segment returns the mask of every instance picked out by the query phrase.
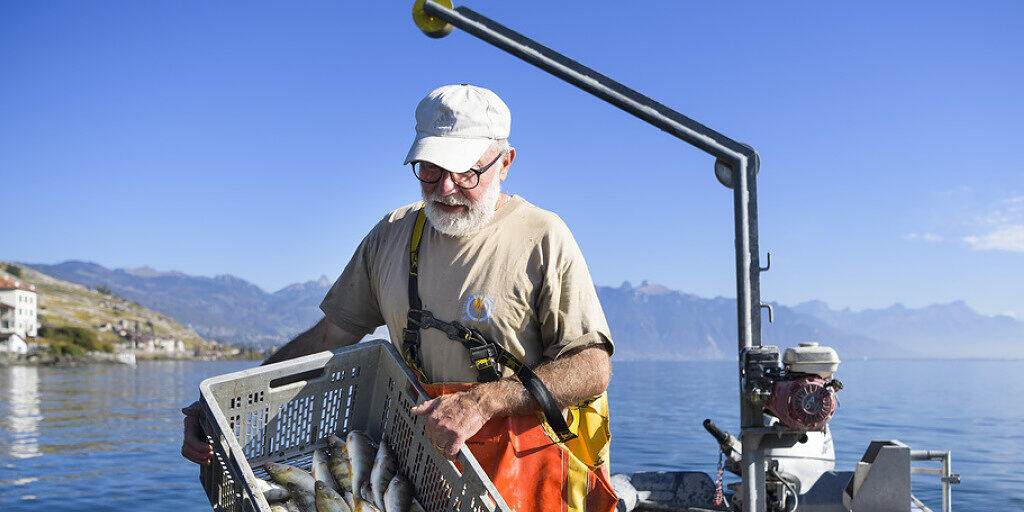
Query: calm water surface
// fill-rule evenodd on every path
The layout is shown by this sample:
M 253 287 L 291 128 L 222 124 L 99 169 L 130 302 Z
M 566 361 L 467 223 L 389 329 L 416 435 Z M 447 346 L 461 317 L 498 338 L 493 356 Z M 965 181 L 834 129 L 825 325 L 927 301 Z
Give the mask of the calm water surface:
M 198 383 L 204 378 L 253 366 L 252 362 L 147 362 L 135 368 L 99 365 L 73 368 L 0 367 L 0 507 L 4 510 L 145 510 L 159 511 L 210 510 L 193 465 L 180 458 L 181 406 L 197 397 Z M 832 423 L 840 469 L 850 469 L 871 440 L 897 438 L 917 449 L 953 449 L 953 469 L 963 476 L 963 484 L 954 487 L 954 510 L 1024 510 L 1024 379 L 1024 361 L 861 361 L 842 363 L 839 377 L 847 386 L 840 394 L 842 405 Z M 612 472 L 686 469 L 713 472 L 718 448 L 700 425 L 706 417 L 735 432 L 738 421 L 735 363 L 720 362 L 615 363 L 610 393 L 613 418 Z M 933 475 L 914 475 L 914 493 L 936 509 L 940 505 L 938 480 Z

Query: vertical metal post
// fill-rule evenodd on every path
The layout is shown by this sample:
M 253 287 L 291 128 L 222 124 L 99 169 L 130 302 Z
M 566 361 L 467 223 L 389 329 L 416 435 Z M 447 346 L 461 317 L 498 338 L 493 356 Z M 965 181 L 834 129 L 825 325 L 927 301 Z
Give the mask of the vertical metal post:
M 951 476 L 951 453 L 947 450 L 942 459 L 942 506 L 944 512 L 951 512 L 951 484 L 950 480 Z
M 764 426 L 764 416 L 760 407 L 750 403 L 743 394 L 744 365 L 743 354 L 748 347 L 761 346 L 759 277 L 760 273 L 757 225 L 756 190 L 757 157 L 745 157 L 737 160 L 731 164 L 733 181 L 736 258 L 739 373 L 740 377 L 739 396 L 741 416 L 742 472 L 742 495 L 745 512 L 765 512 L 767 507 L 765 479 L 766 467 L 764 452 L 759 446 L 761 437 L 744 432 L 748 428 L 759 428 Z
M 951 466 L 951 451 L 912 450 L 911 453 L 911 460 L 920 461 L 941 461 L 941 469 L 911 467 L 911 473 L 921 473 L 939 475 L 942 487 L 942 508 L 943 512 L 951 512 L 951 485 L 960 483 L 960 475 L 952 473 Z M 927 510 L 927 508 L 919 504 L 923 509 Z

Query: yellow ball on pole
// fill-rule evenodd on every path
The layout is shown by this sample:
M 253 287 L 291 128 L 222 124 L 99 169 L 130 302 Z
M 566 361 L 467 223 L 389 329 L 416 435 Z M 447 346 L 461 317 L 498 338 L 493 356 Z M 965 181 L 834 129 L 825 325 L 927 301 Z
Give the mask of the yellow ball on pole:
M 424 4 L 426 0 L 416 0 L 412 9 L 412 13 L 415 24 L 428 36 L 434 38 L 440 38 L 445 36 L 453 31 L 454 26 L 441 19 L 430 16 L 424 11 Z M 451 0 L 433 0 L 437 3 L 449 9 L 453 9 L 453 4 Z

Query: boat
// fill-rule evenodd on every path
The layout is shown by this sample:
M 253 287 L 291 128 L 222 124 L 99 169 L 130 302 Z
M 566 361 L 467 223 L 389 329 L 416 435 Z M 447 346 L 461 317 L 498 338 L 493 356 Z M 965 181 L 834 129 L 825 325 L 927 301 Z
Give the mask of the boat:
M 703 424 L 721 448 L 720 468 L 714 479 L 705 473 L 685 471 L 613 475 L 612 481 L 620 497 L 619 510 L 783 512 L 846 512 L 931 511 L 911 493 L 910 473 L 937 474 L 942 487 L 942 511 L 952 511 L 951 485 L 959 483 L 960 476 L 952 472 L 950 451 L 917 450 L 895 439 L 872 441 L 854 469 L 836 471 L 834 443 L 828 425 L 838 405 L 836 394 L 843 386 L 833 375 L 841 361 L 834 349 L 812 342 L 784 349 L 761 344 L 761 313 L 766 310 L 770 324 L 774 315 L 771 305 L 761 302 L 759 276 L 770 269 L 770 253 L 761 266 L 758 242 L 757 179 L 761 159 L 753 147 L 734 140 L 630 88 L 464 6 L 454 7 L 450 0 L 416 0 L 413 9 L 414 22 L 428 37 L 441 38 L 458 28 L 658 128 L 714 157 L 714 175 L 720 183 L 733 191 L 737 299 L 740 430 L 737 437 L 718 428 L 710 418 Z M 740 476 L 742 481 L 726 490 L 721 485 L 724 470 Z M 941 468 L 919 467 L 916 463 L 939 461 Z
M 134 367 L 137 365 L 136 356 L 134 351 L 128 350 L 130 351 L 115 352 L 114 357 L 115 361 L 124 364 Z

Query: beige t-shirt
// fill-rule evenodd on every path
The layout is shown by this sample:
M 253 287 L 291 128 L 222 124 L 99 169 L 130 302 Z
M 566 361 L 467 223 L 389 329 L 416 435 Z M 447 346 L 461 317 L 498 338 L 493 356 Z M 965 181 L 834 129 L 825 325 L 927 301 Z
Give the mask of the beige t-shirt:
M 543 358 L 554 359 L 570 349 L 595 344 L 604 344 L 610 352 L 613 348 L 608 327 L 584 258 L 570 231 L 557 215 L 539 208 L 514 195 L 497 212 L 490 223 L 471 237 L 457 238 L 441 234 L 425 223 L 419 255 L 419 293 L 424 307 L 442 321 L 456 321 L 476 329 L 533 367 Z M 362 241 L 352 258 L 321 304 L 321 308 L 330 320 L 349 333 L 361 336 L 386 323 L 391 339 L 401 351 L 402 333 L 407 324 L 409 249 L 412 229 L 422 201 L 397 209 L 383 218 Z M 437 329 L 422 329 L 421 341 L 424 370 L 430 382 L 471 382 L 477 379 L 466 348 Z

